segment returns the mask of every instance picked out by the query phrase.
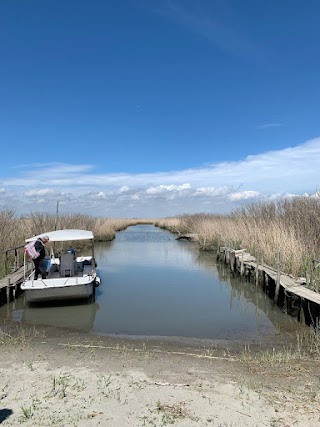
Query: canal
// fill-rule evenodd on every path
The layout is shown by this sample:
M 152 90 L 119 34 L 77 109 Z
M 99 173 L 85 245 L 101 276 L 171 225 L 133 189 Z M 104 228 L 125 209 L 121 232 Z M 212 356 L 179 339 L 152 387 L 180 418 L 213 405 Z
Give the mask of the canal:
M 25 325 L 36 325 L 75 329 L 97 334 L 137 337 L 176 337 L 187 339 L 204 339 L 220 341 L 230 341 L 272 343 L 294 335 L 299 326 L 296 320 L 283 313 L 279 308 L 274 306 L 268 297 L 252 283 L 243 282 L 237 277 L 233 277 L 224 265 L 217 263 L 214 252 L 202 252 L 192 243 L 175 239 L 175 235 L 151 225 L 138 225 L 117 233 L 115 241 L 96 244 L 96 258 L 101 284 L 97 289 L 95 303 L 90 303 L 38 306 L 27 306 L 23 294 L 15 301 L 0 308 L 0 319 L 13 321 Z

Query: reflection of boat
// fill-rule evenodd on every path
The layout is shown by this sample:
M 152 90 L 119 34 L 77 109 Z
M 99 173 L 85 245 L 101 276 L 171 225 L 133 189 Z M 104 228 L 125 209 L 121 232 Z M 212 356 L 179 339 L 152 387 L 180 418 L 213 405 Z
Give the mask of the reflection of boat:
M 23 321 L 29 324 L 57 327 L 61 328 L 61 327 L 88 331 L 92 330 L 96 314 L 99 308 L 98 304 L 94 303 L 92 304 L 70 305 L 66 306 L 44 306 L 46 307 L 39 306 L 35 307 L 31 306 L 26 306 L 22 316 Z
M 94 258 L 94 237 L 92 231 L 68 229 L 48 232 L 25 240 L 31 242 L 36 240 L 41 237 L 48 236 L 50 243 L 61 242 L 72 242 L 82 240 L 86 240 L 91 241 L 92 256 L 76 257 L 74 250 L 67 250 L 58 258 L 56 258 L 52 247 L 46 278 L 35 280 L 33 271 L 28 277 L 25 277 L 21 287 L 25 292 L 27 302 L 35 302 L 65 300 L 84 298 L 88 298 L 92 296 L 94 291 L 94 286 L 99 284 L 100 280 L 96 274 L 96 266 Z M 27 259 L 25 255 L 25 266 Z

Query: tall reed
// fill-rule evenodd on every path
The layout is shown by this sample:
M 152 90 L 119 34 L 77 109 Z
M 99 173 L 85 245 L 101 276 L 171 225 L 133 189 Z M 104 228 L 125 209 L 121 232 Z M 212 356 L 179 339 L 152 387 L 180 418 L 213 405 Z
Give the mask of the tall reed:
M 310 275 L 314 279 L 310 283 L 310 287 L 316 288 L 319 281 L 319 270 L 313 270 L 313 260 L 320 260 L 320 197 L 297 197 L 274 202 L 253 204 L 236 210 L 229 214 L 223 215 L 205 214 L 183 215 L 175 218 L 160 220 L 159 225 L 170 228 L 170 223 L 174 224 L 176 232 L 196 234 L 202 249 L 209 249 L 221 245 L 229 246 L 237 249 L 244 248 L 257 257 L 258 262 L 267 264 L 273 267 L 277 266 L 279 251 L 281 256 L 281 270 L 296 277 Z
M 109 241 L 114 239 L 116 232 L 122 230 L 131 225 L 144 224 L 154 224 L 156 220 L 150 219 L 127 219 L 105 218 L 94 217 L 89 215 L 75 214 L 58 216 L 45 213 L 32 213 L 26 216 L 18 218 L 13 210 L 9 210 L 3 209 L 0 213 L 0 277 L 2 277 L 12 269 L 15 258 L 15 250 L 9 250 L 25 244 L 25 239 L 36 235 L 57 229 L 81 229 L 93 231 L 96 241 Z M 20 266 L 23 261 L 23 252 L 21 248 L 18 254 Z

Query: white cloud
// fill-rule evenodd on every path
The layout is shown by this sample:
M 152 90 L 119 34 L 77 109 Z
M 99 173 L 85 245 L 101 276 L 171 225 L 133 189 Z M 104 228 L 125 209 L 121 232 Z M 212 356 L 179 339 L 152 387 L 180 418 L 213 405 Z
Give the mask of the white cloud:
M 260 193 L 256 191 L 252 191 L 248 190 L 250 191 L 237 192 L 229 194 L 228 197 L 231 201 L 235 201 L 246 200 L 254 198 L 257 198 L 260 194 Z
M 98 198 L 104 198 L 102 199 L 106 198 L 106 193 L 102 191 L 101 191 L 97 193 L 96 196 Z
M 232 191 L 231 188 L 225 186 L 221 186 L 219 187 L 201 187 L 196 190 L 195 193 L 196 196 L 211 196 L 215 197 L 218 196 L 224 196 L 231 192 Z
M 118 192 L 121 193 L 125 193 L 129 191 L 131 189 L 127 186 L 121 186 L 123 187 L 119 188 Z
M 105 173 L 95 174 L 93 165 L 72 165 L 55 163 L 43 165 L 39 164 L 30 166 L 26 165 L 15 170 L 16 175 L 12 177 L 1 177 L 2 187 L 0 189 L 2 206 L 7 205 L 16 209 L 18 213 L 27 213 L 33 210 L 36 202 L 41 201 L 44 210 L 55 212 L 57 199 L 61 202 L 61 209 L 67 213 L 72 212 L 89 213 L 103 216 L 105 212 L 114 216 L 164 216 L 191 212 L 219 212 L 228 211 L 240 204 L 258 200 L 272 200 L 281 197 L 292 197 L 303 194 L 313 195 L 320 189 L 320 137 L 298 146 L 249 156 L 239 161 L 215 163 L 201 167 L 169 172 L 145 173 L 130 174 L 126 173 Z
M 33 197 L 42 196 L 50 194 L 54 193 L 53 192 L 53 190 L 46 188 L 48 189 L 33 190 L 27 191 L 23 194 L 27 197 Z
M 146 193 L 149 194 L 157 194 L 169 192 L 179 192 L 185 190 L 192 188 L 191 187 L 189 183 L 185 183 L 187 184 L 177 185 L 160 185 L 156 187 L 151 187 L 145 190 Z

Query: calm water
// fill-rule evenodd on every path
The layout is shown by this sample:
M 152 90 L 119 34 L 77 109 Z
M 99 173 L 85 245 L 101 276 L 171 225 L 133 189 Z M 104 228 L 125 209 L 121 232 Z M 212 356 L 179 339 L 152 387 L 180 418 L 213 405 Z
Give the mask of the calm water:
M 202 253 L 190 242 L 176 240 L 173 234 L 149 225 L 134 226 L 118 233 L 114 242 L 96 244 L 96 257 L 101 284 L 97 290 L 95 303 L 58 306 L 34 307 L 26 306 L 23 295 L 14 302 L 0 308 L 0 319 L 12 319 L 25 324 L 46 325 L 73 328 L 98 333 L 137 336 L 158 336 L 203 338 L 219 340 L 268 340 L 295 330 L 298 326 L 296 321 L 283 313 L 261 292 L 256 290 L 254 284 L 246 283 L 232 277 L 224 266 L 217 264 L 214 253 Z

